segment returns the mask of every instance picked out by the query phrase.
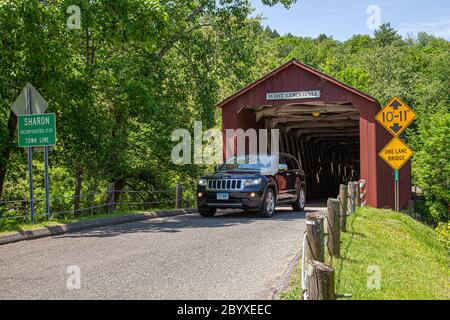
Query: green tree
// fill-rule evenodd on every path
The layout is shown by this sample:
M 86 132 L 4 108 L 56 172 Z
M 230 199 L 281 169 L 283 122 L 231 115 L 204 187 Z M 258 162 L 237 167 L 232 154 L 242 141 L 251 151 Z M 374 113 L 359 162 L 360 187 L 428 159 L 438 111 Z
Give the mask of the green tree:
M 391 27 L 390 23 L 383 23 L 379 28 L 379 29 L 374 32 L 374 38 L 375 42 L 378 46 L 383 47 L 394 44 L 395 43 L 399 44 L 400 43 L 402 39 L 401 37 L 393 27 Z
M 32 83 L 50 103 L 50 111 L 55 111 L 52 97 L 58 97 L 60 92 L 59 84 L 67 59 L 65 50 L 64 31 L 60 23 L 62 16 L 58 8 L 60 1 L 54 1 L 53 5 L 45 5 L 39 1 L 7 0 L 0 2 L 0 80 L 2 84 L 0 90 L 0 197 L 2 196 L 4 183 L 7 176 L 8 169 L 17 165 L 17 161 L 23 161 L 24 151 L 18 148 L 15 140 L 16 118 L 10 111 L 10 107 L 27 82 Z
M 418 127 L 419 134 L 414 137 L 419 140 L 413 143 L 418 150 L 415 155 L 413 163 L 414 173 L 414 182 L 422 188 L 425 196 L 427 208 L 421 212 L 427 221 L 437 225 L 438 222 L 447 222 L 449 218 L 450 192 L 450 156 L 448 150 L 450 150 L 450 114 L 447 106 L 441 104 L 436 107 L 435 113 L 428 116 L 426 121 L 421 121 Z

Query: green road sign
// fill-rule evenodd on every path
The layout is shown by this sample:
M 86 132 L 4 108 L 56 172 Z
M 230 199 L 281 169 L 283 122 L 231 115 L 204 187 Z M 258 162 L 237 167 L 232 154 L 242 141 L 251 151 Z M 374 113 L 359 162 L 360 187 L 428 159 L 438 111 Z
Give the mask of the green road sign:
M 35 147 L 54 146 L 56 143 L 56 122 L 54 113 L 48 113 L 44 114 L 22 115 L 18 116 L 18 137 L 19 147 Z

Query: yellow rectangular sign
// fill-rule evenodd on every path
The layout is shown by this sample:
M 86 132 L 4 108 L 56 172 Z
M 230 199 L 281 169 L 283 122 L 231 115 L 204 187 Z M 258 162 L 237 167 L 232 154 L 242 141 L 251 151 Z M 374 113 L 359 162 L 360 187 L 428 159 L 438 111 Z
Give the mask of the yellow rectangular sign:
M 412 157 L 413 151 L 400 139 L 395 137 L 380 151 L 379 156 L 395 170 L 400 170 L 405 163 Z
M 416 117 L 416 113 L 398 97 L 395 97 L 377 114 L 376 119 L 380 124 L 394 136 L 399 136 L 411 123 Z

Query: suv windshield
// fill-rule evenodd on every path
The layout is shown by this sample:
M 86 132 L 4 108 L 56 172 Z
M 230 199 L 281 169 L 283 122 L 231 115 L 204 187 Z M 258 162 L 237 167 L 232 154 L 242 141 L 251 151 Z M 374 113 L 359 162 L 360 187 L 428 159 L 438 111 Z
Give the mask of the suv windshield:
M 265 156 L 240 156 L 238 157 L 234 157 L 226 161 L 227 162 L 218 168 L 219 171 L 262 171 L 271 169 L 274 163 L 275 157 Z

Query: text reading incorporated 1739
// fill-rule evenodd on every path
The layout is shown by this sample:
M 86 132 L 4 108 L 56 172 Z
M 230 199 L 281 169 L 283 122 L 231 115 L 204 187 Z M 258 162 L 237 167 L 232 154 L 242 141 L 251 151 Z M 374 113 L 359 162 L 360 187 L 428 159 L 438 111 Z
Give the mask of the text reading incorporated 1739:
M 33 147 L 54 146 L 56 143 L 56 122 L 54 113 L 47 114 L 22 115 L 18 117 L 18 137 L 19 147 Z

